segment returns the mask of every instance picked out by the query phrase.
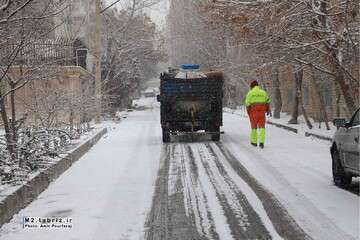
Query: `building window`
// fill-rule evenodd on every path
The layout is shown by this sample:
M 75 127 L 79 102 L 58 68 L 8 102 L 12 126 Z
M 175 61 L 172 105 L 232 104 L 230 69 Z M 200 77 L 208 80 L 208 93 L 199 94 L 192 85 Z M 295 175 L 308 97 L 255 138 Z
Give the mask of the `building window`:
M 305 105 L 309 105 L 309 91 L 308 87 L 304 87 L 303 90 L 303 104 Z
M 325 88 L 323 92 L 323 95 L 325 106 L 331 106 L 332 104 L 332 93 L 331 88 Z
M 288 89 L 288 91 L 287 95 L 288 101 L 290 104 L 293 103 L 294 97 L 294 90 L 292 89 Z

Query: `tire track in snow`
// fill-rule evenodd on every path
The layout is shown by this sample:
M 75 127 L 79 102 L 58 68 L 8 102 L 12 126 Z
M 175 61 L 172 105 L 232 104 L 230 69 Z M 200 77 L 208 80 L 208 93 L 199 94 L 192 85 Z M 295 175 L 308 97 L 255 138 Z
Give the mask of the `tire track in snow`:
M 194 147 L 193 151 L 197 151 L 201 162 L 205 169 L 205 170 L 216 193 L 217 198 L 220 203 L 230 229 L 232 235 L 234 239 L 271 239 L 270 235 L 257 214 L 249 203 L 246 198 L 237 187 L 231 178 L 230 178 L 225 169 L 220 162 L 218 157 L 211 148 L 209 144 L 199 144 L 191 146 Z
M 214 226 L 213 218 L 209 209 L 208 201 L 203 189 L 202 183 L 199 180 L 199 176 L 198 167 L 194 160 L 193 154 L 189 152 L 189 147 L 183 144 L 180 144 L 178 149 L 179 153 L 179 158 L 177 161 L 181 163 L 181 176 L 183 183 L 185 193 L 184 198 L 186 210 L 196 227 L 203 237 L 209 239 L 218 240 L 219 238 Z
M 154 193 L 152 207 L 145 225 L 145 239 L 150 240 L 168 240 L 168 227 L 167 223 L 168 215 L 168 201 L 167 197 L 168 191 L 168 180 L 169 164 L 170 154 L 169 145 L 164 145 L 162 149 L 160 164 L 160 168 L 158 172 L 158 177 L 156 181 L 155 191 Z
M 190 188 L 185 187 L 189 182 L 182 180 L 184 179 L 185 167 L 181 160 L 182 153 L 178 151 L 179 148 L 177 144 L 165 144 L 162 150 L 162 158 L 155 189 L 152 206 L 146 225 L 146 240 L 182 240 L 186 239 L 197 240 L 204 240 L 208 239 L 198 232 L 195 222 L 195 214 L 192 208 L 185 207 L 187 204 L 185 195 L 189 195 Z
M 194 190 L 192 195 L 189 197 L 195 198 L 197 211 L 199 217 L 201 221 L 198 225 L 202 232 L 208 239 L 212 239 L 216 240 L 220 239 L 218 233 L 216 232 L 214 220 L 211 212 L 209 204 L 208 199 L 204 191 L 205 186 L 203 182 L 201 182 L 199 177 L 200 175 L 199 168 L 196 162 L 194 154 L 191 149 L 190 145 L 184 145 L 185 150 L 185 154 L 182 156 L 189 161 L 184 161 L 184 163 L 188 163 L 190 171 L 191 181 L 192 182 L 191 186 Z
M 188 239 L 195 240 L 270 239 L 275 235 L 274 239 L 278 239 L 276 234 L 270 234 L 262 220 L 249 201 L 254 199 L 248 198 L 242 191 L 241 186 L 234 181 L 239 176 L 252 189 L 263 205 L 276 230 L 285 239 L 297 240 L 310 239 L 296 224 L 275 198 L 270 198 L 265 194 L 270 194 L 257 183 L 255 179 L 249 180 L 251 174 L 242 172 L 238 168 L 234 167 L 234 160 L 222 144 L 206 143 L 176 143 L 164 145 L 159 173 L 151 211 L 148 218 L 146 240 L 181 240 Z
M 288 211 L 272 193 L 268 191 L 257 181 L 225 146 L 221 143 L 216 144 L 223 153 L 231 166 L 248 184 L 255 192 L 258 197 L 263 203 L 265 209 L 279 234 L 285 238 L 290 240 L 317 239 L 321 240 L 325 239 L 330 240 L 355 240 L 355 238 L 347 234 L 341 229 L 330 219 L 321 212 L 306 196 L 301 193 L 288 182 L 277 169 L 272 166 L 265 158 L 255 151 L 250 150 L 247 146 L 235 140 L 231 136 L 227 135 L 227 138 L 232 142 L 237 143 L 241 150 L 246 152 L 247 155 L 252 155 L 253 157 L 261 160 L 264 167 L 271 172 L 278 184 L 290 195 L 296 196 L 296 206 L 292 206 L 293 210 L 301 212 L 302 217 L 310 220 L 309 216 L 311 216 L 312 220 L 302 224 L 303 230 L 295 221 L 291 216 Z M 316 232 L 310 230 L 315 226 L 317 228 Z M 311 228 L 307 227 L 311 224 Z

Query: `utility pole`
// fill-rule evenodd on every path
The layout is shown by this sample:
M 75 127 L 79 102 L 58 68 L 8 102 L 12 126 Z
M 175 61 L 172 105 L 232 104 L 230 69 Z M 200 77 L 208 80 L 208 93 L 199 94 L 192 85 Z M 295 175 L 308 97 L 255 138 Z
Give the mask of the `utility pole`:
M 102 99 L 101 68 L 101 56 L 102 58 L 101 49 L 101 0 L 95 0 L 95 31 L 94 38 L 95 68 L 95 87 L 96 109 L 96 116 L 95 121 L 96 123 L 100 123 L 101 119 L 102 107 Z

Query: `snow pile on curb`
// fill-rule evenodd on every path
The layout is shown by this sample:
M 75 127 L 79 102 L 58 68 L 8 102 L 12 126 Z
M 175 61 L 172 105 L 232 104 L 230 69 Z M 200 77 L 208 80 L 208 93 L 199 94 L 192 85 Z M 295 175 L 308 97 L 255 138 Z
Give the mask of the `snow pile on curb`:
M 280 124 L 286 126 L 293 127 L 291 128 L 297 129 L 298 133 L 306 136 L 310 134 L 315 135 L 322 136 L 325 138 L 332 138 L 336 131 L 336 127 L 331 123 L 329 123 L 330 130 L 327 130 L 324 123 L 321 123 L 320 127 L 319 128 L 319 123 L 310 118 L 311 124 L 312 122 L 313 128 L 309 129 L 306 124 L 303 116 L 299 116 L 298 120 L 300 124 L 288 124 L 289 119 L 290 120 L 291 116 L 285 113 L 281 113 L 281 117 L 280 119 L 276 119 L 272 117 L 268 118 L 270 122 Z
M 17 172 L 12 181 L 4 182 L 1 181 L 1 177 L 0 180 L 0 201 L 5 197 L 10 194 L 40 173 L 55 164 L 62 159 L 69 153 L 74 150 L 78 146 L 90 138 L 96 135 L 102 129 L 94 128 L 89 131 L 84 133 L 75 139 L 71 139 L 67 135 L 66 144 L 61 145 L 61 147 L 54 155 L 46 154 L 43 155 L 39 154 L 39 150 L 35 150 L 30 148 L 29 150 L 36 151 L 34 155 L 37 165 L 33 164 L 32 168 L 26 169 L 21 170 L 21 172 Z M 50 152 L 52 151 L 50 146 L 47 146 L 45 141 L 40 141 L 35 144 L 39 145 L 47 151 Z M 13 167 L 14 168 L 18 167 L 18 163 L 14 163 L 10 162 L 11 165 L 2 167 L 10 169 L 7 171 L 11 172 Z M 57 140 L 54 136 L 51 140 L 55 141 Z M 46 132 L 45 131 L 45 135 L 52 135 Z M 4 172 L 6 169 L 3 169 Z

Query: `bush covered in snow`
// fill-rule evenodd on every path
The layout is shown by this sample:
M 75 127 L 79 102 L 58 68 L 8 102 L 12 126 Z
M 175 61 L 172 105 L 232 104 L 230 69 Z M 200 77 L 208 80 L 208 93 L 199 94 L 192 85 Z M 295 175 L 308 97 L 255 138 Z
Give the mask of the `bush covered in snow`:
M 92 129 L 88 126 L 84 127 L 78 128 L 44 129 L 46 128 L 25 128 L 20 130 L 18 134 L 15 157 L 11 157 L 7 148 L 5 137 L 4 135 L 0 135 L 0 184 L 10 184 L 15 185 L 27 180 L 29 174 L 46 168 L 59 159 L 59 156 L 67 151 L 73 144 L 73 140 L 77 139 L 84 133 Z

